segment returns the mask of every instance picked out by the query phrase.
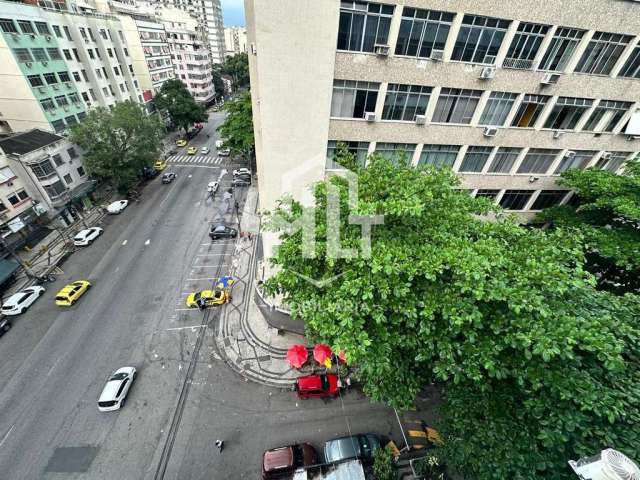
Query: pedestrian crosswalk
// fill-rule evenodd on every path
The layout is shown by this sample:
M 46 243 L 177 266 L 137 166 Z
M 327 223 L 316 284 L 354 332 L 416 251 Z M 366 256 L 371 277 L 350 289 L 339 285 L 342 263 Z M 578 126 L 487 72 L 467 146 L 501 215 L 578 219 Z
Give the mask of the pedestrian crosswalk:
M 180 163 L 203 164 L 211 164 L 220 165 L 223 161 L 223 157 L 212 156 L 202 155 L 172 155 L 167 158 L 167 161 L 171 163 Z

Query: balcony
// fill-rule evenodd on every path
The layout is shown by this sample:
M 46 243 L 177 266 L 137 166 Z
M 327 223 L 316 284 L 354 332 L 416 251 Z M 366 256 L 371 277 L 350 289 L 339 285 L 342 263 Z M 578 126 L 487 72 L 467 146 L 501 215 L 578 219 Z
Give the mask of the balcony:
M 502 65 L 503 68 L 512 69 L 527 70 L 531 70 L 533 66 L 533 60 L 522 59 L 514 58 L 505 58 Z

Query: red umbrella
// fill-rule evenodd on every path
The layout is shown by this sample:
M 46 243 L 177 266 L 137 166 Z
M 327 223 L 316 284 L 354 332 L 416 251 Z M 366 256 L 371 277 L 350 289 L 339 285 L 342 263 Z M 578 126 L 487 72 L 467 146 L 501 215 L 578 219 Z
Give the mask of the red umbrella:
M 331 348 L 325 344 L 317 344 L 313 350 L 313 354 L 314 358 L 319 364 L 324 365 L 327 360 L 331 358 L 332 352 Z
M 289 348 L 286 356 L 287 360 L 293 367 L 297 368 L 301 368 L 307 360 L 308 356 L 308 352 L 305 346 L 300 344 L 296 344 Z

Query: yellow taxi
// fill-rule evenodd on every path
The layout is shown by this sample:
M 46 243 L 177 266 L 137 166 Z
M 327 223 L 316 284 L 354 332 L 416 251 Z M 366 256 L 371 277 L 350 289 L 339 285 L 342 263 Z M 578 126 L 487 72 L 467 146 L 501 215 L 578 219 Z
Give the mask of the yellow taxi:
M 188 142 L 184 139 L 180 139 L 176 140 L 176 146 L 181 147 L 182 147 L 186 146 Z
M 154 169 L 159 172 L 163 170 L 167 167 L 167 162 L 163 160 L 157 160 L 154 165 Z
M 198 150 L 197 147 L 196 147 L 193 146 L 188 148 L 187 153 L 188 155 L 192 155 L 196 154 Z
M 221 305 L 230 301 L 231 297 L 227 290 L 221 289 L 217 289 L 213 290 L 205 290 L 198 292 L 192 293 L 187 297 L 186 304 L 188 308 L 202 308 L 212 306 Z
M 55 300 L 55 304 L 58 306 L 73 306 L 79 298 L 92 286 L 91 283 L 85 280 L 79 280 L 71 283 L 62 288 L 56 295 Z

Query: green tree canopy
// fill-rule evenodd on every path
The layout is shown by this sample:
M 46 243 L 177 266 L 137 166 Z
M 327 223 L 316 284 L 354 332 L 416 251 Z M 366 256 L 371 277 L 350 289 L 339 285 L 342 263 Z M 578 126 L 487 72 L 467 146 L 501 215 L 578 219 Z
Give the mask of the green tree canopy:
M 244 92 L 235 99 L 227 101 L 223 108 L 227 112 L 227 116 L 224 122 L 216 129 L 224 140 L 225 146 L 235 153 L 247 156 L 251 155 L 255 146 L 254 137 L 251 98 L 250 92 Z
M 225 87 L 222 78 L 223 71 L 222 70 L 222 64 L 214 64 L 212 67 L 212 80 L 214 85 L 215 93 L 217 99 L 224 98 L 225 96 Z
M 148 116 L 138 104 L 130 101 L 115 104 L 113 111 L 102 107 L 91 110 L 83 121 L 71 128 L 70 140 L 83 148 L 85 165 L 92 176 L 111 183 L 121 191 L 127 191 L 136 179 L 143 167 L 152 165 L 157 158 L 165 128 L 156 116 Z
M 268 215 L 268 228 L 280 232 L 281 243 L 272 261 L 279 271 L 265 284 L 270 293 L 282 293 L 294 316 L 304 319 L 309 336 L 346 352 L 348 361 L 355 365 L 366 394 L 401 408 L 409 407 L 418 391 L 433 381 L 444 387 L 443 427 L 449 449 L 444 452 L 451 463 L 474 479 L 535 478 L 565 478 L 567 461 L 582 452 L 597 453 L 604 439 L 618 440 L 616 447 L 640 457 L 638 410 L 637 370 L 627 368 L 629 359 L 638 359 L 632 344 L 639 337 L 632 321 L 640 312 L 636 297 L 611 298 L 611 294 L 595 291 L 593 277 L 583 269 L 584 259 L 581 237 L 560 228 L 550 232 L 523 228 L 506 216 L 490 222 L 480 217 L 498 207 L 460 191 L 456 175 L 448 169 L 437 170 L 427 166 L 412 167 L 374 155 L 366 168 L 356 167 L 358 198 L 350 208 L 349 182 L 337 175 L 314 186 L 315 211 L 298 203 L 282 204 Z M 362 227 L 348 223 L 349 215 L 361 216 L 384 215 L 384 224 L 373 227 L 370 256 L 334 258 L 327 254 L 332 245 L 331 233 L 338 231 L 343 248 L 360 248 Z M 306 217 L 315 219 L 315 258 L 304 258 L 305 233 L 285 227 Z M 339 193 L 339 217 L 328 208 L 333 188 Z M 354 157 L 341 149 L 337 162 L 354 168 Z M 321 288 L 307 279 L 328 280 Z M 628 427 L 627 433 L 614 432 Z
M 624 173 L 620 175 L 607 171 L 592 169 L 582 171 L 574 169 L 563 172 L 560 184 L 574 189 L 579 199 L 574 205 L 560 206 L 543 211 L 538 217 L 558 228 L 567 228 L 577 231 L 584 239 L 585 248 L 587 252 L 587 268 L 598 277 L 599 287 L 618 293 L 631 292 L 640 293 L 640 162 L 632 162 L 626 166 Z
M 174 125 L 187 131 L 190 125 L 197 122 L 205 122 L 208 118 L 205 108 L 194 100 L 191 94 L 180 80 L 176 79 L 172 79 L 163 83 L 160 90 L 154 99 L 155 106 L 160 110 L 168 113 Z
M 234 91 L 249 85 L 249 78 L 248 55 L 245 53 L 240 53 L 226 58 L 222 66 L 222 73 L 227 74 L 233 78 L 232 87 Z

